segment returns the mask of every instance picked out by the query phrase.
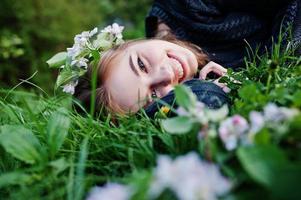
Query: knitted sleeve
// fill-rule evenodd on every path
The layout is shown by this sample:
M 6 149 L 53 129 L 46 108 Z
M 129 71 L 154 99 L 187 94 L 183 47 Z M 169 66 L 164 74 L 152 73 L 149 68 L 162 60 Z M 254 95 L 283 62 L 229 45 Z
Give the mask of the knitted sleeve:
M 220 8 L 221 10 L 229 12 L 234 11 L 238 11 L 251 12 L 257 14 L 255 15 L 260 15 L 266 17 L 271 17 L 280 10 L 283 6 L 288 5 L 288 3 L 292 1 L 290 0 L 210 0 L 213 1 L 216 5 L 216 6 Z
M 260 52 L 264 53 L 268 49 L 272 49 L 272 36 L 275 42 L 278 37 L 281 25 L 283 30 L 287 30 L 290 25 L 293 25 L 293 36 L 292 43 L 297 49 L 300 45 L 300 23 L 301 0 L 155 0 L 145 22 L 146 34 L 147 37 L 153 37 L 158 25 L 158 19 L 160 19 L 171 28 L 172 32 L 180 39 L 189 41 L 201 47 L 206 51 L 212 60 L 220 64 L 234 68 L 241 65 L 244 56 L 247 55 L 246 49 L 250 47 L 255 50 L 259 45 L 261 47 Z M 284 43 L 292 41 L 287 33 L 282 39 Z

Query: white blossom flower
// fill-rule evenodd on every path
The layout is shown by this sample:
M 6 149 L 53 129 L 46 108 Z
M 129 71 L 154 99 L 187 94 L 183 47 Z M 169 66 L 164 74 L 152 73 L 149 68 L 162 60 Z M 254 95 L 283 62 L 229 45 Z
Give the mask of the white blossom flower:
M 89 61 L 88 58 L 92 57 L 94 58 L 94 51 L 98 51 L 100 54 L 107 49 L 113 47 L 111 46 L 117 45 L 123 42 L 122 37 L 122 32 L 124 27 L 119 25 L 115 23 L 100 31 L 104 33 L 109 33 L 109 40 L 106 34 L 98 33 L 98 29 L 97 27 L 90 31 L 83 31 L 82 33 L 75 35 L 74 39 L 74 43 L 72 47 L 67 48 L 67 63 L 61 67 L 61 72 L 63 72 L 67 66 L 69 70 L 69 62 L 72 67 L 71 70 L 79 70 L 74 67 L 78 67 L 87 70 Z M 70 83 L 66 83 L 62 87 L 61 84 L 59 86 L 63 88 L 63 91 L 74 95 L 75 87 L 78 83 L 74 80 Z M 81 73 L 75 72 L 79 75 L 83 75 L 85 73 Z M 69 80 L 70 77 L 64 77 Z M 72 77 L 74 73 L 70 73 Z M 96 35 L 97 33 L 97 37 L 93 37 Z M 97 59 L 100 57 L 98 57 L 94 59 Z
M 231 186 L 230 182 L 221 175 L 217 166 L 201 161 L 196 153 L 191 153 L 179 157 L 173 161 L 169 157 L 165 156 L 160 156 L 158 159 L 158 165 L 154 171 L 154 178 L 151 184 L 150 191 L 151 197 L 156 198 L 167 188 L 171 189 L 177 196 L 181 200 L 213 200 L 229 191 Z
M 299 114 L 299 110 L 295 109 L 288 108 L 284 107 L 280 107 L 280 109 L 282 113 L 285 117 L 286 120 L 288 120 L 294 117 Z
M 74 44 L 79 46 L 81 47 L 85 47 L 88 41 L 89 41 L 89 37 L 87 36 L 89 36 L 89 32 L 85 32 L 87 33 L 83 36 L 84 35 L 76 35 L 74 39 Z
M 206 106 L 203 102 L 199 101 L 197 101 L 195 105 L 195 107 L 193 111 L 196 113 L 202 112 L 206 107 Z
M 189 116 L 189 113 L 185 110 L 187 109 L 182 108 L 184 107 L 179 106 L 176 110 L 178 115 L 181 116 Z
M 279 108 L 275 105 L 277 104 L 271 103 L 267 104 L 264 108 L 264 117 L 266 121 L 277 122 L 281 120 L 282 120 L 283 116 L 281 114 Z
M 226 118 L 229 112 L 228 106 L 226 105 L 222 106 L 221 108 L 217 109 L 207 109 L 207 110 L 206 114 L 209 120 L 210 121 L 214 122 L 218 122 Z
M 112 34 L 113 34 L 119 39 L 123 38 L 122 37 L 122 32 L 124 28 L 123 26 L 119 26 L 117 23 L 113 23 L 112 28 Z
M 204 103 L 200 101 L 196 101 L 196 110 L 201 111 L 205 108 L 206 108 L 206 105 Z
M 195 108 L 192 111 L 192 113 L 198 120 L 200 122 L 203 124 L 207 124 L 208 123 L 208 119 L 206 115 L 205 116 L 205 111 L 206 107 L 205 104 L 199 101 L 197 101 L 196 104 Z
M 265 121 L 270 122 L 276 122 L 274 123 L 280 122 L 285 120 L 290 119 L 296 115 L 298 114 L 298 110 L 286 108 L 284 107 L 279 107 L 275 104 L 274 103 L 270 103 L 266 105 L 264 109 L 264 115 Z
M 78 44 L 85 45 L 88 40 L 98 32 L 98 28 L 95 28 L 91 31 L 84 31 L 81 33 L 76 35 L 74 39 L 75 44 Z
M 91 37 L 98 33 L 98 28 L 96 27 L 91 31 L 89 33 L 89 37 Z
M 86 48 L 77 44 L 75 46 L 74 44 L 71 48 L 67 48 L 67 56 L 71 58 L 72 59 L 74 59 L 82 53 L 85 49 Z
M 89 32 L 87 31 L 86 31 L 82 32 L 82 33 L 75 36 L 74 39 L 74 45 L 76 46 L 78 45 L 80 47 L 85 47 L 87 43 L 88 42 L 90 37 L 89 36 Z
M 97 30 L 99 29 L 95 28 L 93 30 L 89 32 L 90 31 L 85 31 L 81 33 L 76 35 L 74 38 L 74 43 L 72 47 L 71 48 L 67 48 L 67 55 L 73 59 L 74 59 L 78 56 L 84 51 L 86 50 L 90 39 L 93 36 L 99 31 Z
M 111 33 L 112 25 L 108 25 L 108 26 L 101 30 L 102 33 Z
M 123 35 L 122 37 L 122 32 L 124 28 L 124 26 L 120 26 L 116 23 L 112 23 L 114 24 L 108 26 L 104 28 L 101 32 L 105 33 L 109 33 L 113 35 L 115 37 L 119 39 L 122 39 Z
M 252 134 L 256 134 L 258 132 L 264 127 L 265 123 L 264 116 L 259 112 L 255 111 L 251 111 L 249 114 L 250 126 L 250 130 L 248 131 Z
M 218 109 L 209 109 L 203 102 L 197 101 L 195 107 L 191 109 L 188 111 L 183 108 L 184 107 L 179 107 L 177 110 L 178 115 L 183 116 L 192 116 L 196 118 L 201 124 L 208 124 L 209 121 L 214 122 L 218 122 L 222 120 L 227 116 L 229 111 L 227 106 L 225 105 L 222 107 Z
M 243 134 L 247 131 L 249 126 L 246 120 L 246 119 L 239 115 L 235 115 L 231 117 L 230 117 L 223 121 L 221 123 L 218 130 L 219 134 L 220 137 L 223 142 L 224 143 L 227 150 L 232 150 L 236 148 L 239 141 Z
M 177 114 L 180 116 L 192 116 L 196 118 L 200 123 L 204 124 L 208 123 L 208 120 L 206 116 L 205 115 L 205 111 L 206 107 L 205 107 L 204 103 L 197 101 L 195 107 L 191 107 L 188 111 L 182 107 L 181 106 L 177 108 Z
M 126 200 L 130 199 L 130 195 L 131 195 L 130 189 L 126 186 L 120 184 L 114 183 L 109 183 L 102 187 L 93 187 L 86 200 Z
M 79 67 L 84 67 L 86 70 L 88 66 L 88 62 L 89 60 L 83 57 L 80 58 L 75 60 L 74 59 L 71 63 L 71 66 L 75 66 L 81 68 Z
M 63 92 L 68 93 L 73 95 L 75 91 L 75 87 L 78 83 L 78 81 L 71 81 L 71 82 L 61 87 L 63 87 Z
M 205 104 L 199 101 L 197 101 L 195 106 L 194 107 L 190 107 L 188 111 L 187 111 L 183 108 L 181 108 L 181 107 L 177 110 L 179 115 L 186 116 L 191 116 L 193 117 L 202 124 L 207 124 L 208 122 L 209 121 L 207 115 L 206 117 L 206 112 L 208 109 Z

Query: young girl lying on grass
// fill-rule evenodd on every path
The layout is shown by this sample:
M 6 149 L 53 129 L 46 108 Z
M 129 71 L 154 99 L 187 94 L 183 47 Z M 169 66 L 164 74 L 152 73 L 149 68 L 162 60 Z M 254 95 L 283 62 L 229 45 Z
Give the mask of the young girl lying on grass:
M 238 69 L 243 66 L 244 58 L 248 54 L 247 47 L 250 51 L 255 50 L 261 44 L 258 53 L 264 53 L 272 48 L 273 40 L 277 38 L 282 23 L 284 29 L 292 24 L 293 40 L 291 44 L 296 46 L 300 45 L 300 18 L 300 0 L 283 1 L 281 0 L 273 2 L 267 9 L 261 5 L 268 5 L 269 1 L 222 1 L 215 1 L 203 3 L 199 1 L 162 1 L 158 0 L 154 3 L 149 15 L 146 19 L 146 35 L 153 38 L 142 40 L 135 40 L 122 43 L 122 37 L 121 33 L 123 28 L 115 24 L 104 29 L 93 39 L 98 31 L 85 32 L 75 37 L 75 43 L 73 47 L 68 49 L 67 60 L 62 71 L 63 76 L 58 78 L 57 86 L 64 86 L 64 91 L 71 92 L 88 108 L 95 105 L 89 105 L 94 98 L 97 112 L 103 108 L 107 111 L 122 114 L 137 112 L 141 108 L 145 108 L 151 103 L 153 98 L 162 98 L 172 90 L 174 86 L 192 78 L 204 80 L 211 71 L 219 77 L 225 75 L 227 71 L 223 66 Z M 92 89 L 93 72 L 96 76 L 94 88 L 96 92 L 94 96 Z M 216 82 L 225 92 L 229 90 L 226 85 Z M 87 65 L 93 59 L 94 65 Z M 282 41 L 287 42 L 287 35 Z
M 154 98 L 162 98 L 172 90 L 174 86 L 194 77 L 204 80 L 209 72 L 213 72 L 221 76 L 226 73 L 226 69 L 218 64 L 213 62 L 209 62 L 207 57 L 200 48 L 190 43 L 177 40 L 173 38 L 169 38 L 165 40 L 160 39 L 140 40 L 133 40 L 114 47 L 103 53 L 100 63 L 98 65 L 97 78 L 98 82 L 96 92 L 96 104 L 98 109 L 103 106 L 112 112 L 123 114 L 130 112 L 135 113 L 142 107 L 146 107 L 152 102 Z M 89 107 L 91 95 L 91 76 L 92 70 L 88 67 L 88 73 L 80 79 L 75 89 L 75 96 Z M 217 83 L 222 87 L 226 89 L 224 85 Z M 200 74 L 196 74 L 200 68 Z

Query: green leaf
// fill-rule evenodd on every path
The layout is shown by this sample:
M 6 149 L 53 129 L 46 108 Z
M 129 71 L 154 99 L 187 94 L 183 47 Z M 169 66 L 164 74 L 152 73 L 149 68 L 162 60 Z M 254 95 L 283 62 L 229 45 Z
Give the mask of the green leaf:
M 99 48 L 103 49 L 107 49 L 111 48 L 112 44 L 113 43 L 109 40 L 103 40 L 101 41 L 97 44 Z
M 67 67 L 65 67 L 60 73 L 58 77 L 57 78 L 55 87 L 56 89 L 61 86 L 66 84 L 73 80 L 75 80 L 79 77 L 85 74 L 87 70 L 79 68 L 77 69 L 71 69 Z
M 46 62 L 49 66 L 51 68 L 58 68 L 65 64 L 66 59 L 67 55 L 67 52 L 60 52 L 58 53 L 48 60 Z
M 296 107 L 300 107 L 301 105 L 301 91 L 300 90 L 296 92 L 293 96 L 293 102 Z
M 263 129 L 258 133 L 255 135 L 254 139 L 256 144 L 267 145 L 271 143 L 271 135 L 269 131 L 267 131 L 269 130 L 265 128 Z
M 98 34 L 96 39 L 94 40 L 92 44 L 93 44 L 93 46 L 97 49 L 101 48 L 102 49 L 107 49 L 111 47 L 112 43 L 112 41 L 108 38 L 109 34 L 107 33 L 101 33 L 99 34 Z
M 133 188 L 135 188 L 135 192 L 131 195 L 131 199 L 134 200 L 140 200 L 147 199 L 148 193 L 150 187 L 151 181 L 152 183 L 153 176 L 151 172 L 146 170 L 137 172 L 139 170 L 135 171 L 134 171 L 133 175 L 129 178 L 129 182 L 133 183 L 132 184 Z M 156 199 L 158 199 L 157 197 Z
M 6 186 L 15 185 L 21 185 L 30 182 L 32 180 L 32 176 L 29 175 L 22 172 L 20 172 L 14 171 L 16 172 L 11 172 L 5 173 L 0 175 L 0 188 L 2 188 Z
M 269 188 L 272 193 L 274 197 L 273 199 L 287 199 L 285 200 L 301 199 L 300 183 L 301 177 L 301 168 L 300 164 L 294 164 L 290 163 L 289 165 L 285 165 L 275 169 L 275 175 L 273 178 L 273 185 Z
M 100 58 L 100 54 L 98 50 L 92 50 L 91 53 L 93 57 L 94 60 L 98 63 L 98 62 Z
M 21 109 L 21 108 L 11 104 L 5 104 L 4 102 L 0 102 L 1 109 L 1 113 L 5 114 L 5 116 L 9 119 L 11 123 L 18 123 L 19 121 L 19 115 L 17 114 L 19 109 L 20 111 Z
M 56 86 L 55 86 L 57 90 L 58 87 L 63 85 L 69 82 L 73 79 L 77 77 L 76 74 L 74 74 L 71 70 L 67 69 L 63 69 L 60 73 L 58 77 L 57 76 Z
M 53 158 L 58 151 L 62 145 L 68 133 L 69 125 L 70 127 L 70 120 L 67 114 L 67 110 L 65 108 L 61 108 L 52 114 L 48 122 L 47 127 L 47 141 L 49 148 L 51 158 Z
M 37 138 L 31 131 L 20 125 L 3 125 L 5 126 L 1 126 L 0 143 L 6 151 L 16 158 L 30 164 L 34 164 L 38 162 L 39 161 L 43 160 L 43 155 L 41 155 L 42 149 L 41 144 L 40 144 L 38 139 Z
M 253 180 L 260 184 L 264 185 L 268 189 L 273 198 L 270 199 L 284 199 L 288 200 L 301 198 L 300 184 L 301 176 L 301 167 L 299 163 L 293 163 L 285 158 L 284 152 L 279 149 L 275 146 L 267 146 L 262 146 L 246 147 L 238 149 L 238 157 L 240 162 L 242 163 L 243 167 Z
M 162 120 L 162 125 L 165 130 L 170 133 L 175 134 L 183 134 L 188 132 L 193 128 L 194 122 L 192 119 L 186 116 L 179 116 L 177 117 L 176 117 L 164 120 L 163 122 Z
M 79 156 L 77 164 L 75 180 L 74 185 L 74 199 L 77 200 L 83 199 L 85 186 L 85 169 L 87 164 L 86 163 L 89 151 L 88 138 L 87 136 L 83 141 L 80 148 Z
M 190 89 L 183 85 L 178 85 L 176 86 L 175 87 L 175 92 L 176 100 L 179 106 L 181 106 L 188 111 L 194 108 L 196 105 L 197 100 L 195 96 Z
M 240 97 L 244 99 L 248 99 L 252 98 L 253 100 L 253 97 L 254 93 L 258 93 L 258 89 L 257 89 L 256 85 L 252 84 L 245 86 L 240 89 L 239 92 Z
M 50 162 L 49 165 L 55 169 L 55 173 L 58 174 L 63 171 L 68 167 L 68 163 L 66 162 L 65 158 L 62 157 L 62 158 Z
M 261 146 L 243 147 L 239 148 L 237 152 L 238 157 L 240 162 L 245 170 L 250 176 L 253 180 L 267 187 L 271 187 L 273 185 L 274 177 L 278 175 L 275 172 L 275 170 L 284 165 L 288 163 L 284 153 L 281 150 L 274 146 L 267 145 L 265 146 Z
M 253 83 L 248 84 L 250 85 L 246 85 L 239 89 L 239 95 L 242 99 L 248 101 L 246 102 L 254 101 L 260 104 L 265 103 L 267 97 L 261 93 L 260 89 L 258 88 L 259 86 Z
M 70 82 L 70 81 L 75 79 L 80 76 L 79 71 L 75 71 L 68 69 L 63 69 L 60 73 L 58 77 L 57 78 L 56 84 L 55 86 L 56 90 L 57 88 Z

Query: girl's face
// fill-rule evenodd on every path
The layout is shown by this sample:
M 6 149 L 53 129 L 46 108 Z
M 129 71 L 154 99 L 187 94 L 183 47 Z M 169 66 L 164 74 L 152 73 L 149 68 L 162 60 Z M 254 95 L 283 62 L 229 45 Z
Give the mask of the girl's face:
M 192 51 L 170 42 L 159 40 L 148 40 L 133 43 L 126 48 L 111 62 L 110 67 L 112 67 L 111 71 L 106 79 L 105 86 L 111 95 L 114 102 L 123 110 L 134 112 L 147 105 L 152 101 L 152 98 L 156 97 L 161 98 L 171 91 L 175 85 L 193 77 L 196 74 L 198 66 L 197 60 L 195 55 Z

